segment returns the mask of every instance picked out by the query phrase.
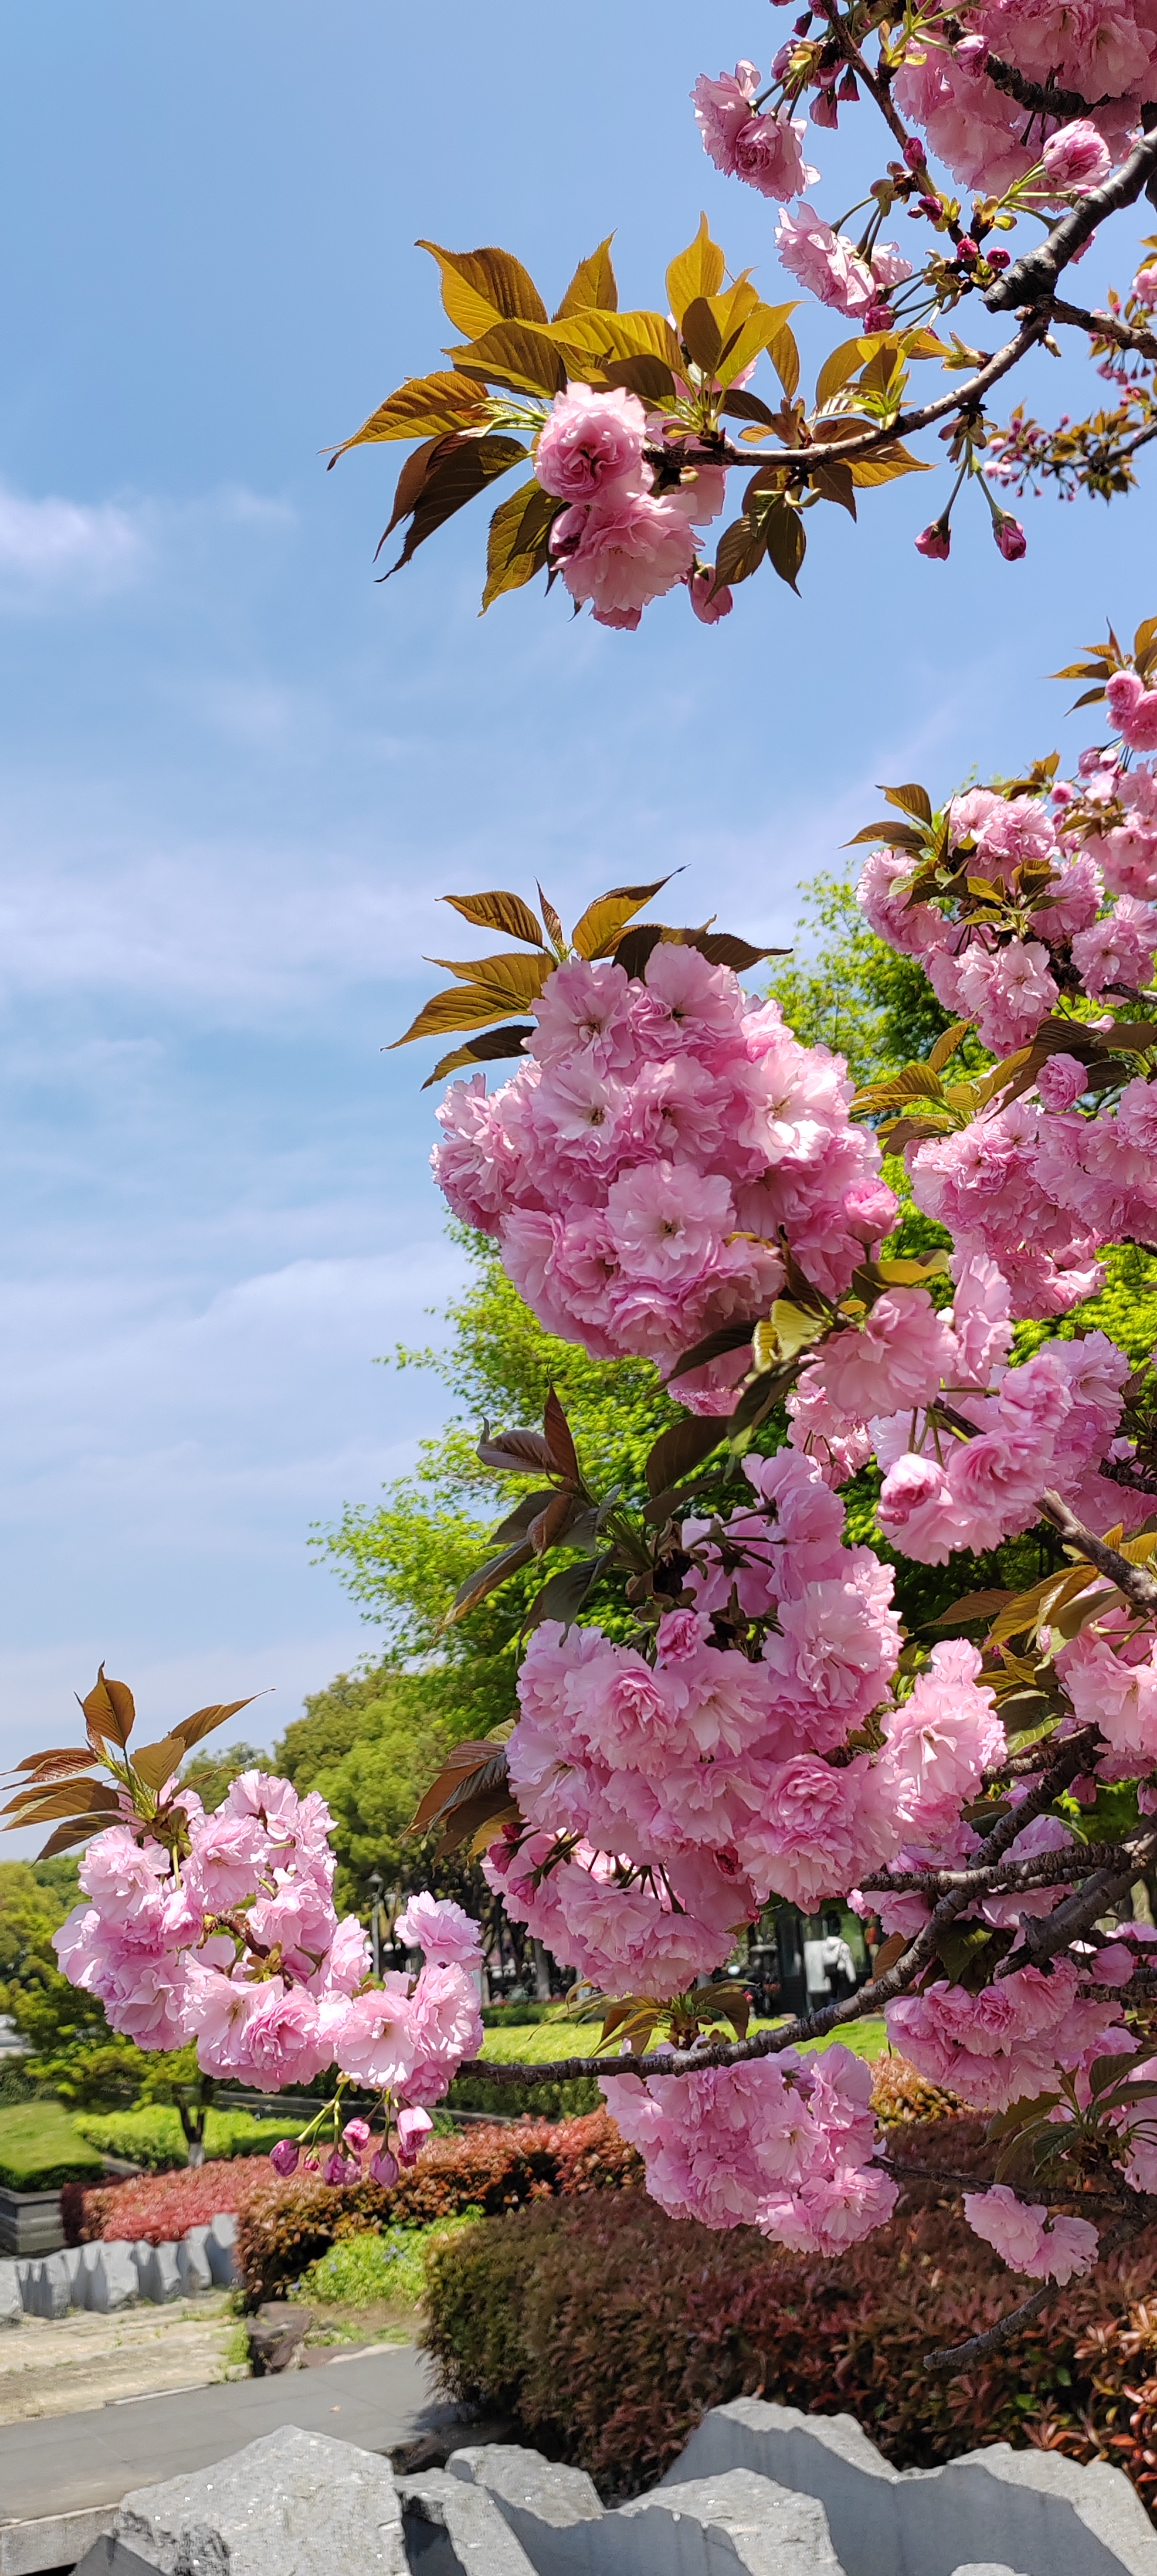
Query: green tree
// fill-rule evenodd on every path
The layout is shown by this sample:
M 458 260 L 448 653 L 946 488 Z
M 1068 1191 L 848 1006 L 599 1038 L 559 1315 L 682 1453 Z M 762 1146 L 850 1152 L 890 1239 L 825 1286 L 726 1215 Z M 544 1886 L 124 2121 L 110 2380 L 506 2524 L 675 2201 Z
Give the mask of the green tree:
M 240 1741 L 216 1751 L 209 1749 L 193 1753 L 181 1772 L 182 1785 L 196 1792 L 206 1812 L 215 1812 L 223 1802 L 233 1781 L 248 1769 L 269 1770 L 271 1761 L 269 1752 Z

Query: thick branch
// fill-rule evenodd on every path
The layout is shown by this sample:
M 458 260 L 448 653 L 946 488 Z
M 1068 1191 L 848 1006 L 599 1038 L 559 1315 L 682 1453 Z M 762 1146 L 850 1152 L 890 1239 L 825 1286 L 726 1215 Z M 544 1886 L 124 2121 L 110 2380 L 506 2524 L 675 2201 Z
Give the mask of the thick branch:
M 1041 1498 L 1040 1513 L 1064 1540 L 1110 1580 L 1130 1603 L 1150 1620 L 1157 1616 L 1157 1581 L 1144 1567 L 1132 1565 L 1130 1561 L 1081 1523 L 1058 1493 L 1047 1489 Z
M 1157 172 L 1157 130 L 1147 132 L 1117 173 L 1100 188 L 1091 191 L 1061 217 L 1044 242 L 1023 256 L 985 293 L 984 302 L 990 312 L 1006 311 L 1049 296 L 1062 269 L 1075 257 L 1105 217 L 1135 202 Z
M 1125 324 L 1112 315 L 1099 309 L 1089 311 L 1062 301 L 1054 300 L 1052 308 L 1053 320 L 1061 324 L 1080 328 L 1093 337 L 1112 342 L 1124 350 L 1157 360 L 1157 339 L 1151 331 L 1142 327 Z
M 1097 107 L 1109 103 L 1104 99 L 1090 104 L 1077 92 L 1060 88 L 1051 81 L 1045 84 L 1034 82 L 997 56 L 989 55 L 984 66 L 987 76 L 998 89 L 1034 113 L 1053 115 L 1065 122 L 1089 117 Z
M 728 464 L 784 467 L 797 474 L 864 456 L 883 446 L 915 434 L 958 411 L 979 408 L 990 388 L 1015 367 L 1049 328 L 1047 310 L 1032 314 L 1023 322 L 1014 339 L 992 357 L 963 386 L 918 409 L 903 412 L 885 426 L 879 426 L 840 442 L 826 440 L 813 448 L 744 451 L 729 448 L 724 459 Z
M 1022 1919 L 1021 1934 L 1035 1966 L 1061 1951 L 1090 1928 L 1102 1914 L 1109 1912 L 1119 1896 L 1126 1894 L 1152 1858 L 1157 1845 L 1157 1830 L 1138 1844 L 1135 1860 L 1131 1855 L 1123 1868 L 1118 1866 L 1096 1871 L 1085 1887 L 1061 1903 L 1050 1916 L 1038 1922 Z M 1009 1975 L 1021 1962 L 1014 1952 L 996 1971 L 998 1979 Z

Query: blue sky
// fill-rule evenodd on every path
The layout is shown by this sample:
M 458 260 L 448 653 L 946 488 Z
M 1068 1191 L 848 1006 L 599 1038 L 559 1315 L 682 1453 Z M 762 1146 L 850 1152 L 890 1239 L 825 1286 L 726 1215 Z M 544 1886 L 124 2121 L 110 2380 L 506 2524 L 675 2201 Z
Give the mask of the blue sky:
M 382 1054 L 433 980 L 421 956 L 448 943 L 436 893 L 541 878 L 570 916 L 601 886 L 685 865 L 686 909 L 763 936 L 789 934 L 797 884 L 875 810 L 874 780 L 923 775 L 933 788 L 1083 737 L 1047 673 L 1111 615 L 1124 628 L 1152 609 L 1153 503 L 1029 507 L 1029 559 L 1005 567 L 978 514 L 949 566 L 924 565 L 911 538 L 944 498 L 940 476 L 871 497 L 857 531 L 840 512 L 816 513 L 800 602 L 764 575 L 710 635 L 677 595 L 620 638 L 526 592 L 478 621 L 484 517 L 468 513 L 384 589 L 372 577 L 399 453 L 355 453 L 327 475 L 321 454 L 448 338 L 419 233 L 456 247 L 502 241 L 552 290 L 612 227 L 625 302 L 660 302 L 662 269 L 707 208 L 730 257 L 777 292 L 772 210 L 709 169 L 686 98 L 697 70 L 769 55 L 785 23 L 754 4 L 655 13 L 591 0 L 584 12 L 394 12 L 374 0 L 205 0 L 195 13 L 133 0 L 56 0 L 0 19 L 0 340 L 0 937 L 4 1327 L 0 1754 L 54 1739 L 102 1655 L 160 1722 L 207 1698 L 271 1689 L 245 1730 L 270 1741 L 312 1690 L 373 1643 L 330 1573 L 310 1565 L 307 1532 L 405 1466 L 437 1400 L 429 1383 L 372 1365 L 400 1338 L 421 1338 L 456 1269 L 425 1166 L 433 1126 L 420 1053 Z M 841 139 L 816 137 L 827 213 L 854 194 Z M 1055 411 L 1076 389 L 1042 356 L 1033 397 Z

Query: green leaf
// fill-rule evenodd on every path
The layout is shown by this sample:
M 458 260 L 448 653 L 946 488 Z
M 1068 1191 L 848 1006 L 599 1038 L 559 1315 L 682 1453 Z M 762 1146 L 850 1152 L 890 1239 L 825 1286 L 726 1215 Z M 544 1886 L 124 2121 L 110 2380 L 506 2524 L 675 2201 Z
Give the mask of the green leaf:
M 572 373 L 590 374 L 592 366 L 601 374 L 605 363 L 645 356 L 661 359 L 672 371 L 673 375 L 682 371 L 682 358 L 678 340 L 663 315 L 644 310 L 615 314 L 591 309 L 549 327 L 552 338 L 579 365 L 570 367 Z
M 824 499 L 844 508 L 855 520 L 857 515 L 854 484 L 851 468 L 846 464 L 835 462 L 813 470 L 809 478 L 813 488 Z
M 896 787 L 889 787 L 878 782 L 881 792 L 888 802 L 922 822 L 931 824 L 933 817 L 933 807 L 927 791 L 922 785 L 910 783 Z
M 354 434 L 339 444 L 328 457 L 330 470 L 342 454 L 361 444 L 441 435 L 486 423 L 485 399 L 459 373 L 446 371 L 408 380 L 373 413 Z
M 765 516 L 763 526 L 767 549 L 773 568 L 782 581 L 797 591 L 796 577 L 802 565 L 806 549 L 806 534 L 799 511 L 783 498 L 776 500 Z
M 492 246 L 461 254 L 452 253 L 427 240 L 421 240 L 415 245 L 428 251 L 440 265 L 443 307 L 451 321 L 473 341 L 503 317 L 546 324 L 547 310 L 527 271 L 510 253 Z
M 549 563 L 549 530 L 562 505 L 531 478 L 500 504 L 491 520 L 488 534 L 487 577 L 482 599 L 483 614 L 497 597 L 524 585 Z
M 455 347 L 452 353 L 457 371 L 467 383 L 473 378 L 498 382 L 518 390 L 549 398 L 566 387 L 567 369 L 563 352 L 545 330 L 539 330 L 516 320 L 498 322 L 466 346 Z
M 594 901 L 581 916 L 572 933 L 572 946 L 583 958 L 594 959 L 612 951 L 622 931 L 632 919 L 671 879 L 666 877 L 649 885 L 616 888 Z
M 543 931 L 537 917 L 518 894 L 502 890 L 493 890 L 475 895 L 439 898 L 469 922 L 483 928 L 495 929 L 537 948 L 545 946 Z
M 726 272 L 726 260 L 721 248 L 712 240 L 707 215 L 703 212 L 695 239 L 668 267 L 665 280 L 669 304 L 677 323 L 681 324 L 687 308 L 695 299 L 716 296 L 723 283 Z
M 675 379 L 672 370 L 662 359 L 650 354 L 641 354 L 633 357 L 603 361 L 602 373 L 608 387 L 628 390 L 650 405 L 666 405 L 674 397 Z
M 553 319 L 558 321 L 578 312 L 593 309 L 616 311 L 618 304 L 618 290 L 610 254 L 612 236 L 607 237 L 592 255 L 579 263 Z

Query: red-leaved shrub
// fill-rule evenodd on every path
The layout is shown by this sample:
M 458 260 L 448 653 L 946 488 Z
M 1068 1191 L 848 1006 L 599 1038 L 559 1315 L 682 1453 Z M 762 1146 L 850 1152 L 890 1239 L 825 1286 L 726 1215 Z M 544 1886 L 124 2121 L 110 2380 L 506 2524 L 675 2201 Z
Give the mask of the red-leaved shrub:
M 189 2227 L 208 2222 L 219 2213 L 239 2213 L 255 2190 L 263 2187 L 269 2169 L 266 2161 L 248 2157 L 206 2162 L 200 2167 L 90 2187 L 69 2184 L 62 2192 L 62 2214 L 68 2243 L 127 2240 L 158 2243 L 178 2241 Z
M 251 2303 L 277 2296 L 339 2237 L 388 2225 L 420 2225 L 476 2206 L 491 2216 L 541 2197 L 577 2197 L 639 2183 L 643 2165 L 605 2111 L 559 2123 L 525 2120 L 506 2126 L 474 2126 L 463 2136 L 430 2138 L 411 2169 L 388 2191 L 369 2181 L 335 2189 L 305 2174 L 280 2183 L 272 2175 L 243 2203 L 238 2231 L 237 2260 Z
M 1133 2476 L 1148 2501 L 1143 2452 L 1157 2420 L 1157 2375 L 1138 2398 L 1130 2370 L 1157 2369 L 1157 2310 L 1138 2309 L 1152 2280 L 1157 2233 L 1138 2239 L 1092 2282 L 1072 2282 L 1013 2345 L 953 2379 L 925 2372 L 925 2354 L 977 2334 L 1018 2303 L 1025 2291 L 967 2226 L 940 2182 L 911 2181 L 889 2226 L 835 2259 L 790 2256 L 747 2228 L 721 2233 L 667 2217 L 642 2191 L 545 2202 L 462 2232 L 430 2258 L 427 2339 L 447 2393 L 514 2419 L 526 2442 L 586 2467 L 609 2497 L 637 2492 L 663 2474 L 706 2408 L 751 2393 L 818 2413 L 851 2412 L 895 2466 L 930 2466 L 990 2441 L 1039 2442 L 1087 2460 L 1101 2451 Z M 896 2161 L 982 2180 L 991 2164 L 980 2121 L 962 2118 L 908 2129 Z

